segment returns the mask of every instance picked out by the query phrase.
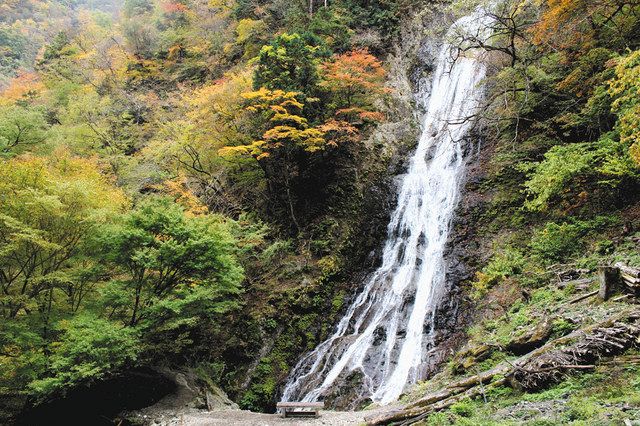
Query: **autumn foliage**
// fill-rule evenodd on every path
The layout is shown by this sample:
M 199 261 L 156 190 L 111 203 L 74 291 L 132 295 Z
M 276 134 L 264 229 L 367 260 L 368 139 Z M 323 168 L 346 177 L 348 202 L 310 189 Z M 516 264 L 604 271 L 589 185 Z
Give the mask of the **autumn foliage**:
M 9 100 L 16 101 L 25 98 L 36 96 L 39 92 L 43 91 L 45 87 L 38 74 L 31 72 L 22 72 L 10 81 L 8 87 L 4 89 L 1 95 L 4 98 Z
M 598 38 L 605 34 L 618 38 L 625 38 L 628 31 L 632 30 L 633 23 L 627 18 L 632 14 L 637 13 L 640 2 L 636 0 L 546 0 L 544 11 L 538 23 L 532 30 L 534 43 L 551 46 L 559 49 L 584 51 L 595 47 Z
M 184 13 L 188 11 L 188 7 L 184 4 L 179 2 L 175 2 L 170 1 L 166 2 L 164 2 L 161 6 L 164 13 L 167 14 L 171 14 Z
M 369 105 L 373 96 L 382 94 L 386 92 L 382 85 L 384 81 L 386 73 L 379 61 L 365 49 L 350 52 L 336 56 L 333 60 L 321 66 L 324 76 L 323 86 L 329 89 L 334 95 L 334 101 L 342 108 L 349 108 L 356 105 Z

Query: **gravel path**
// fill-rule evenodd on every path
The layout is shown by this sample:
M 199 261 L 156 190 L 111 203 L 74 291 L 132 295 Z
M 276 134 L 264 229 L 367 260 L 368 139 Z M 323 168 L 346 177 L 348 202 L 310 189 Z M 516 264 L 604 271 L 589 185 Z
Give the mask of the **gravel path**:
M 181 413 L 175 416 L 163 416 L 148 424 L 171 426 L 283 426 L 327 426 L 360 425 L 364 423 L 364 417 L 373 415 L 377 410 L 354 412 L 323 411 L 318 419 L 282 418 L 278 415 L 257 413 L 241 410 L 232 410 L 207 412 L 193 411 Z

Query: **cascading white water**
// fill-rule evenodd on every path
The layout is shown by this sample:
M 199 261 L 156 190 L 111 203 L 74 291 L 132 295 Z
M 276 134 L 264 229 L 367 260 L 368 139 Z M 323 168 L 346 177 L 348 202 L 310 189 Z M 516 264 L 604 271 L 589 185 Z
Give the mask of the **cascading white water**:
M 420 379 L 427 352 L 433 345 L 434 313 L 446 288 L 444 252 L 465 166 L 463 140 L 472 124 L 469 118 L 478 106 L 479 84 L 485 75 L 485 66 L 470 54 L 452 60 L 453 47 L 445 45 L 440 52 L 430 94 L 427 111 L 419 144 L 400 186 L 397 207 L 388 226 L 388 238 L 384 247 L 381 266 L 373 274 L 339 323 L 334 334 L 301 360 L 292 372 L 283 394 L 283 400 L 317 401 L 342 378 L 355 371 L 360 371 L 367 396 L 379 403 L 388 403 L 397 399 L 406 385 Z M 454 23 L 449 36 L 461 29 L 478 33 L 484 21 L 479 12 Z

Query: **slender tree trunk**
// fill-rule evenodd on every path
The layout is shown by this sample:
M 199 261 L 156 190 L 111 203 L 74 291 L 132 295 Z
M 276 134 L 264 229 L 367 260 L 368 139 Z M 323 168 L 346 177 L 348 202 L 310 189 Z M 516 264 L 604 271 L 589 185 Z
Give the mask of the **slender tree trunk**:
M 136 288 L 136 293 L 134 305 L 132 315 L 130 322 L 130 326 L 135 326 L 138 318 L 137 317 L 137 313 L 139 308 L 142 285 L 143 284 L 139 283 Z
M 45 310 L 44 315 L 43 334 L 44 346 L 43 350 L 45 355 L 48 356 L 49 354 L 48 344 L 49 334 L 49 328 L 51 312 L 52 308 L 52 303 L 53 287 L 50 283 L 50 287 L 47 296 L 48 300 L 47 301 L 46 312 Z
M 291 217 L 294 224 L 298 233 L 299 233 L 301 228 L 299 223 L 296 217 L 295 212 L 294 205 L 291 193 L 291 188 L 290 181 L 289 177 L 290 173 L 289 159 L 287 157 L 286 161 L 284 181 L 285 179 L 285 189 L 286 195 Z

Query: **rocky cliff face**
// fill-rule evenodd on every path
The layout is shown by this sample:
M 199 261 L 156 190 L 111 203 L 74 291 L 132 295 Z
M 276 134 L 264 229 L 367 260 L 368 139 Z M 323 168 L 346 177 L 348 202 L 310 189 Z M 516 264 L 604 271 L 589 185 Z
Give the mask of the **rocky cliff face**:
M 465 329 L 472 320 L 474 307 L 466 293 L 464 283 L 472 279 L 476 270 L 485 258 L 481 253 L 489 251 L 480 249 L 487 242 L 478 235 L 475 219 L 485 204 L 487 195 L 479 189 L 490 157 L 492 153 L 492 148 L 484 145 L 482 134 L 482 126 L 479 122 L 475 132 L 468 137 L 466 151 L 468 163 L 465 182 L 460 198 L 446 252 L 447 270 L 447 296 L 443 296 L 440 307 L 435 313 L 436 346 L 431 352 L 425 377 L 429 377 L 437 372 L 442 364 L 463 342 Z M 437 6 L 430 6 L 420 11 L 405 21 L 398 46 L 398 51 L 391 60 L 392 68 L 392 84 L 405 90 L 399 92 L 402 100 L 413 108 L 411 112 L 418 124 L 429 98 L 419 99 L 416 94 L 425 92 L 430 87 L 434 61 L 442 42 L 445 32 L 454 18 Z
M 389 212 L 395 207 L 396 177 L 405 172 L 406 161 L 418 141 L 422 116 L 429 99 L 424 97 L 431 86 L 431 75 L 436 57 L 443 41 L 443 34 L 453 19 L 435 7 L 416 12 L 403 24 L 400 40 L 387 61 L 390 71 L 388 84 L 392 91 L 391 99 L 387 107 L 389 121 L 378 128 L 366 143 L 367 160 L 364 164 L 366 173 L 363 197 L 365 219 L 359 235 L 359 249 L 370 248 L 367 258 L 361 258 L 350 264 L 351 269 L 347 292 L 353 296 L 345 301 L 345 306 L 349 304 L 366 277 L 379 262 L 380 249 L 385 238 Z M 470 163 L 469 180 L 448 247 L 448 288 L 441 307 L 436 313 L 437 347 L 432 350 L 425 374 L 429 377 L 436 372 L 441 364 L 455 347 L 459 346 L 464 324 L 468 315 L 461 284 L 472 276 L 475 253 L 470 242 L 474 236 L 471 217 L 476 206 L 474 185 L 482 171 L 483 160 L 480 154 L 479 133 L 469 138 L 466 154 Z M 329 395 L 325 396 L 325 403 L 332 407 L 354 409 L 362 407 L 372 402 L 358 392 L 362 387 L 363 375 L 356 370 L 339 378 L 340 385 L 335 387 Z
M 430 377 L 437 372 L 444 361 L 463 344 L 466 328 L 474 319 L 474 305 L 466 293 L 465 283 L 470 282 L 481 265 L 485 263 L 489 255 L 491 238 L 478 234 L 477 220 L 491 196 L 480 188 L 494 149 L 483 138 L 482 123 L 478 123 L 473 133 L 468 137 L 466 151 L 468 163 L 465 182 L 460 198 L 446 252 L 447 270 L 447 296 L 443 297 L 440 306 L 435 315 L 436 347 L 431 351 L 426 376 Z M 446 30 L 454 19 L 438 6 L 430 6 L 415 13 L 403 23 L 400 40 L 393 55 L 389 58 L 390 68 L 390 85 L 394 90 L 394 100 L 400 107 L 396 110 L 405 116 L 405 120 L 381 126 L 374 138 L 384 135 L 389 128 L 397 129 L 398 123 L 409 122 L 419 126 L 429 98 L 419 98 L 415 94 L 427 92 L 430 86 L 435 57 L 439 50 Z M 390 175 L 397 175 L 403 172 L 402 166 L 414 144 L 396 145 L 390 137 L 385 146 L 392 155 Z M 356 408 L 370 402 L 359 400 L 355 394 L 349 392 L 350 384 L 358 379 L 356 375 L 351 375 L 332 403 L 340 407 Z M 389 199 L 393 198 L 393 191 L 389 191 Z M 418 136 L 416 132 L 414 139 L 415 144 Z

